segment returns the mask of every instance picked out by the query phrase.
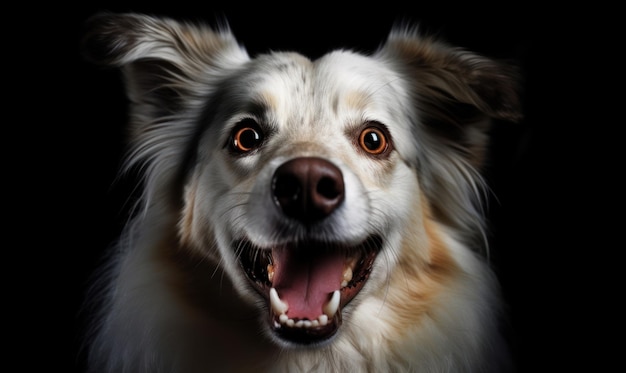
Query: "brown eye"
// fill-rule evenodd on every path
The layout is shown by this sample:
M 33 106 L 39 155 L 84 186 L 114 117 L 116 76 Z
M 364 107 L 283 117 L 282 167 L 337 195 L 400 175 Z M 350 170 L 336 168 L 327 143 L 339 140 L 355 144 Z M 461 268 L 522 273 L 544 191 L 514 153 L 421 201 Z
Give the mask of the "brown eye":
M 263 139 L 262 133 L 257 123 L 251 119 L 246 119 L 237 125 L 232 133 L 230 143 L 232 150 L 239 153 L 246 153 L 252 151 L 260 145 Z
M 386 136 L 383 131 L 377 128 L 373 127 L 368 127 L 362 131 L 359 137 L 359 144 L 363 150 L 372 155 L 379 155 L 383 153 L 387 150 L 388 146 L 388 142 Z

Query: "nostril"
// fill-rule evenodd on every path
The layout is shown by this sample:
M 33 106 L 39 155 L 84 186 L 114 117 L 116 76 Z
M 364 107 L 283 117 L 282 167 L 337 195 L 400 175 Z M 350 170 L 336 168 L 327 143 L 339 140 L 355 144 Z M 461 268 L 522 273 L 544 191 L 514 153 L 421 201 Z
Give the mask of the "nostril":
M 297 177 L 291 174 L 282 174 L 276 175 L 273 179 L 273 183 L 272 187 L 275 198 L 277 198 L 281 204 L 289 203 L 289 201 L 294 201 L 298 200 L 300 195 L 302 191 L 302 187 Z
M 325 177 L 320 179 L 317 185 L 317 193 L 321 196 L 330 200 L 334 199 L 341 195 L 343 192 L 342 188 L 339 188 L 337 181 L 333 178 Z

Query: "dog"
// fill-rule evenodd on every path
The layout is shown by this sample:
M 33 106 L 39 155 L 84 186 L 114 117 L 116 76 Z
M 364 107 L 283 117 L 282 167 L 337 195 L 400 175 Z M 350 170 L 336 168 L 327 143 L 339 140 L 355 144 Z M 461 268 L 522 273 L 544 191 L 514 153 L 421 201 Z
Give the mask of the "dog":
M 90 370 L 97 372 L 501 372 L 513 367 L 501 323 L 506 314 L 499 284 L 488 258 L 484 165 L 489 156 L 490 130 L 496 122 L 518 122 L 522 117 L 519 68 L 448 44 L 440 38 L 422 34 L 416 25 L 392 25 L 386 39 L 372 54 L 339 48 L 313 60 L 295 52 L 273 51 L 251 57 L 227 26 L 215 27 L 166 17 L 133 13 L 100 13 L 89 18 L 82 46 L 86 59 L 102 66 L 122 69 L 129 105 L 130 145 L 124 171 L 140 173 L 141 199 L 88 300 L 97 309 L 87 341 Z

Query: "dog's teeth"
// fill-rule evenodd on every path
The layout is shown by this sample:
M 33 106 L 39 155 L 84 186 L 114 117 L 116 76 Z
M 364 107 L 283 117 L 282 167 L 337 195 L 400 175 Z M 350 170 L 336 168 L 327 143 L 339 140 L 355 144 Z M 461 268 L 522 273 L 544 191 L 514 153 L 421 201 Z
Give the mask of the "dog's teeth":
M 348 266 L 344 268 L 344 273 L 343 271 L 341 286 L 342 288 L 347 286 L 350 281 L 352 280 L 353 274 L 352 268 L 349 266 Z
M 332 318 L 338 310 L 340 302 L 340 291 L 338 290 L 334 291 L 329 301 L 324 305 L 323 310 L 324 313 L 314 320 L 302 319 L 297 321 L 288 317 L 286 313 L 288 309 L 288 305 L 280 299 L 275 288 L 270 288 L 270 302 L 273 313 L 278 316 L 278 323 L 275 325 L 284 325 L 288 327 L 299 328 L 312 328 L 327 325 L 330 318 Z
M 345 262 L 345 266 L 351 268 L 349 269 L 354 269 L 359 259 L 358 257 L 349 257 L 351 258 L 347 258 Z
M 356 266 L 358 262 L 359 258 L 357 257 L 350 257 L 345 259 L 344 268 L 342 275 L 341 288 L 347 287 L 353 277 L 354 269 Z
M 284 325 L 288 327 L 301 328 L 313 328 L 321 326 L 324 326 L 328 324 L 329 317 L 325 314 L 321 314 L 317 319 L 313 320 L 304 319 L 296 321 L 296 320 L 288 318 L 287 314 L 281 314 L 278 319 L 279 325 Z
M 280 316 L 286 312 L 288 308 L 288 307 L 287 303 L 282 301 L 279 297 L 277 292 L 275 288 L 271 288 L 269 293 L 270 297 L 270 302 L 272 310 L 273 311 L 275 315 Z
M 324 314 L 331 318 L 334 316 L 337 311 L 339 307 L 340 299 L 340 294 L 339 290 L 335 290 L 329 302 L 324 305 L 323 310 Z
M 323 314 L 318 317 L 319 325 L 323 326 L 327 325 L 328 321 L 328 316 L 325 314 Z

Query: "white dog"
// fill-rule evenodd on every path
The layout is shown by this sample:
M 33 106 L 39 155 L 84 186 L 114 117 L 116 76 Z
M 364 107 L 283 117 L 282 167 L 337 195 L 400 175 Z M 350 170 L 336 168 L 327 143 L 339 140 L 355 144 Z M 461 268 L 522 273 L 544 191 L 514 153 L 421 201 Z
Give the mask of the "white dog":
M 84 46 L 89 60 L 123 68 L 131 110 L 132 138 L 128 167 L 142 171 L 142 204 L 120 240 L 97 295 L 99 308 L 90 342 L 89 358 L 93 371 L 118 372 L 465 372 L 506 371 L 508 350 L 497 326 L 501 311 L 498 284 L 486 260 L 485 223 L 480 203 L 484 184 L 478 172 L 486 156 L 489 126 L 493 119 L 515 121 L 521 117 L 515 69 L 417 33 L 412 28 L 393 29 L 385 43 L 371 56 L 346 50 L 333 51 L 314 61 L 296 53 L 274 52 L 251 58 L 227 30 L 216 31 L 206 26 L 135 14 L 100 14 L 90 20 Z

